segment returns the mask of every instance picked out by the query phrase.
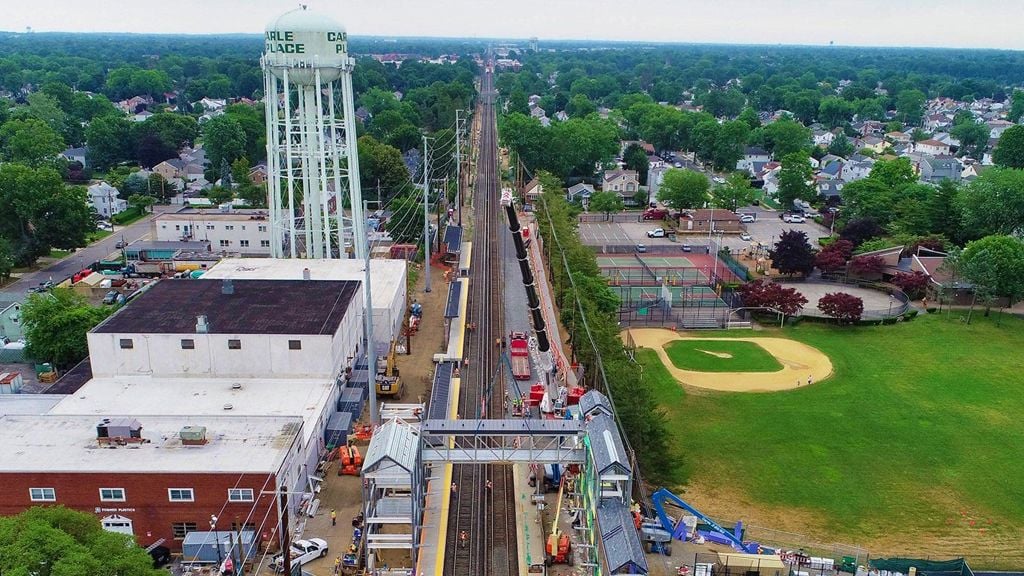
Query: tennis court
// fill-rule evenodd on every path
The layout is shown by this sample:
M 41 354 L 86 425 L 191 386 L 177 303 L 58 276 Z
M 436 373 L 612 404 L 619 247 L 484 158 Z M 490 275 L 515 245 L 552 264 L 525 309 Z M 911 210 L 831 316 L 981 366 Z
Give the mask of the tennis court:
M 704 286 L 668 286 L 664 288 L 671 294 L 673 305 L 682 306 L 691 302 L 697 305 L 696 301 L 704 301 L 711 305 L 716 301 L 720 300 L 718 295 L 712 288 Z M 611 286 L 612 290 L 622 298 L 623 303 L 645 301 L 652 301 L 662 299 L 662 287 L 620 286 Z
M 597 260 L 598 266 L 602 268 L 629 267 L 636 267 L 641 266 L 641 263 L 651 268 L 664 267 L 697 268 L 690 258 L 683 256 L 674 256 L 639 254 L 627 256 L 598 255 Z
M 713 255 L 699 254 L 690 254 L 686 256 L 658 254 L 633 254 L 629 255 L 597 255 L 597 262 L 602 274 L 612 286 L 659 286 L 664 283 L 671 286 L 682 285 L 698 285 L 711 286 L 721 282 L 733 282 L 738 280 L 731 271 Z

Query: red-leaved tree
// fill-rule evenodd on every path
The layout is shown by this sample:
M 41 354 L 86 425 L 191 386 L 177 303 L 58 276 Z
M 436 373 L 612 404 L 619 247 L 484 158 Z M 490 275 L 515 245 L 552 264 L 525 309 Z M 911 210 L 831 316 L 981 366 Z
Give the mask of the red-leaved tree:
M 911 273 L 898 273 L 892 278 L 891 282 L 902 290 L 910 298 L 914 300 L 922 298 L 925 294 L 926 289 L 929 282 L 929 276 L 919 271 Z
M 823 248 L 816 256 L 815 261 L 815 266 L 823 272 L 833 272 L 843 267 L 849 259 L 852 253 L 854 246 L 849 240 L 839 239 Z
M 863 299 L 846 293 L 829 293 L 819 299 L 818 308 L 821 312 L 829 316 L 836 318 L 840 324 L 857 322 L 861 317 L 863 313 Z
M 851 273 L 861 276 L 870 276 L 879 274 L 886 268 L 886 263 L 884 259 L 878 256 L 860 256 L 851 260 L 849 268 Z
M 763 278 L 740 286 L 738 290 L 742 296 L 744 305 L 748 307 L 759 307 L 777 310 L 788 316 L 798 313 L 807 302 L 807 299 L 793 288 L 784 286 L 778 283 L 768 281 Z

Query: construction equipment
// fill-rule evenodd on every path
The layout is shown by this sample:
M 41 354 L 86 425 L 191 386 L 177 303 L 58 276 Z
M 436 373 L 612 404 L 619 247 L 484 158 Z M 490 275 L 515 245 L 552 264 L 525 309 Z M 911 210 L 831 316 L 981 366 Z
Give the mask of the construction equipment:
M 350 445 L 340 446 L 338 450 L 340 457 L 340 465 L 338 469 L 338 475 L 350 475 L 359 476 L 363 462 L 363 459 L 357 447 Z
M 387 398 L 400 399 L 404 393 L 404 384 L 400 376 L 399 371 L 396 365 L 396 351 L 397 341 L 392 341 L 388 355 L 384 358 L 378 358 L 377 365 L 377 373 L 375 379 L 376 393 L 378 398 Z
M 552 523 L 552 528 L 546 543 L 545 553 L 545 563 L 548 567 L 554 564 L 566 564 L 572 566 L 573 564 L 571 543 L 568 534 L 562 533 L 559 528 L 559 521 L 565 482 L 563 477 L 559 485 L 559 490 L 554 519 Z
M 514 331 L 510 333 L 510 353 L 509 358 L 513 377 L 517 380 L 529 380 L 531 375 L 528 342 L 526 333 Z

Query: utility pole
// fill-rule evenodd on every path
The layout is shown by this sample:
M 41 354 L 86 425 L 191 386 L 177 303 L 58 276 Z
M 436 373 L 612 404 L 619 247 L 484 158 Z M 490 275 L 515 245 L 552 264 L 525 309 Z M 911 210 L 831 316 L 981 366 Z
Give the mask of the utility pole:
M 423 204 L 424 224 L 424 245 L 425 267 L 425 292 L 431 292 L 430 258 L 431 254 L 431 243 L 429 237 L 429 171 L 430 159 L 428 151 L 428 139 L 425 135 L 423 138 L 424 150 L 424 170 L 423 174 L 424 192 Z
M 460 114 L 463 110 L 456 110 L 456 128 L 455 132 L 456 140 L 456 170 L 457 192 L 458 226 L 462 227 L 463 184 L 461 174 L 461 165 L 462 161 L 461 148 L 461 135 L 463 124 L 460 118 Z
M 365 290 L 364 327 L 367 341 L 366 350 L 367 350 L 368 378 L 372 381 L 368 382 L 369 394 L 369 406 L 371 425 L 376 426 L 378 422 L 376 389 L 377 361 L 373 331 L 372 291 L 371 286 L 370 249 L 368 237 L 364 235 L 367 239 L 365 259 L 365 272 L 364 276 Z
M 283 532 L 283 552 L 282 557 L 284 574 L 291 576 L 292 572 L 290 550 L 290 531 L 288 511 L 288 498 L 287 487 L 281 486 L 280 491 L 281 525 Z

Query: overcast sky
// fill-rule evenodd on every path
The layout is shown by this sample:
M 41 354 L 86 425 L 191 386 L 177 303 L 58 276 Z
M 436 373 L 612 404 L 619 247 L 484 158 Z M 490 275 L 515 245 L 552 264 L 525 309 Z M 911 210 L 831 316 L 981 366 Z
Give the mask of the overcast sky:
M 351 35 L 496 37 L 507 38 L 638 40 L 681 42 L 808 44 L 957 47 L 1024 49 L 1024 0 L 658 0 L 331 0 L 304 0 L 310 8 L 335 16 Z M 280 0 L 175 0 L 138 3 L 125 0 L 4 0 L 0 28 L 20 32 L 27 27 L 42 31 L 170 33 L 260 33 L 269 20 L 300 3 Z

